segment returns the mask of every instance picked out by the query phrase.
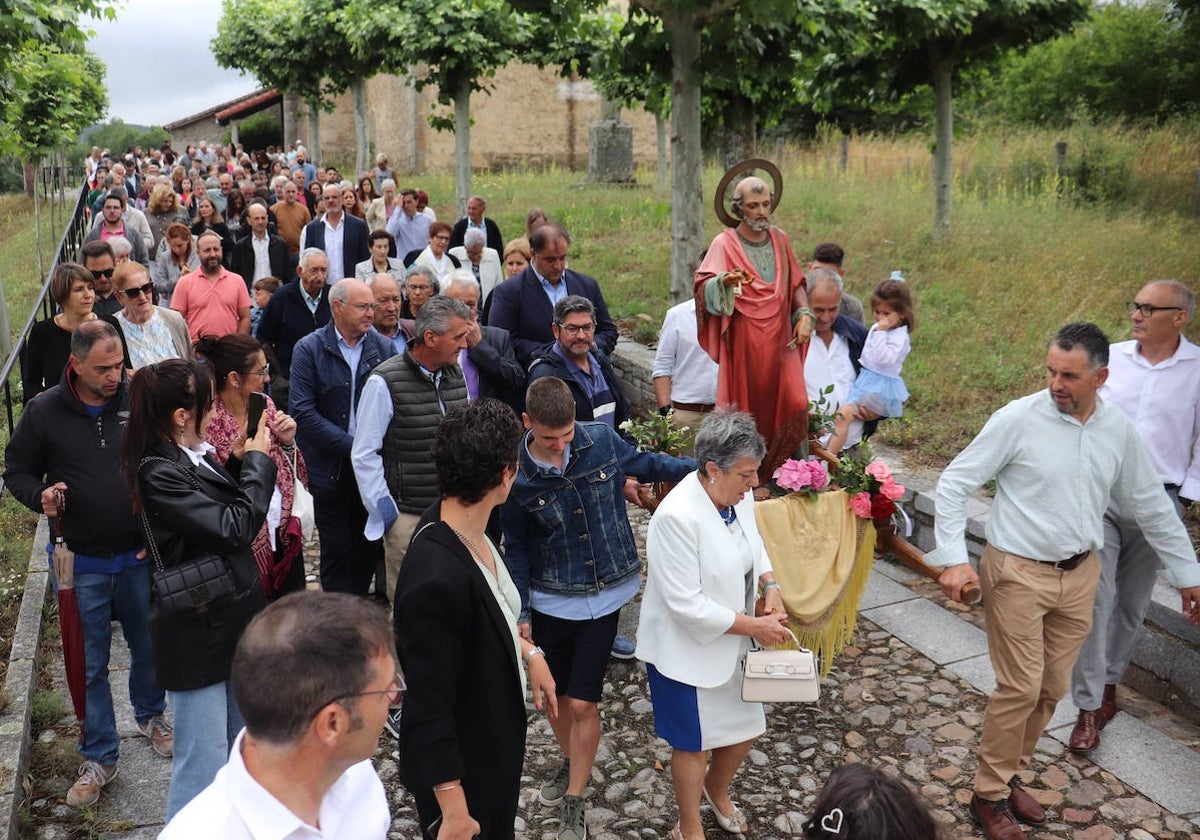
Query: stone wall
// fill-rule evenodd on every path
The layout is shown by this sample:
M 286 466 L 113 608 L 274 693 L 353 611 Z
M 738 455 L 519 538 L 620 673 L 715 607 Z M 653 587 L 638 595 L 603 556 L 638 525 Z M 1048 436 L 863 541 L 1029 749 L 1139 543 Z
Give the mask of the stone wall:
M 472 167 L 478 171 L 515 165 L 530 166 L 554 165 L 584 170 L 588 161 L 588 133 L 591 123 L 601 117 L 601 99 L 589 82 L 564 79 L 551 70 L 542 70 L 527 64 L 512 64 L 496 72 L 491 91 L 471 95 L 472 130 L 471 135 Z M 366 82 L 368 134 L 373 154 L 385 152 L 396 171 L 449 170 L 454 165 L 454 132 L 438 132 L 429 127 L 428 118 L 437 99 L 436 88 L 429 87 L 417 94 L 404 77 L 379 75 Z M 345 163 L 354 161 L 353 103 L 348 92 L 338 97 L 334 112 L 321 114 L 321 159 Z M 633 157 L 636 165 L 654 165 L 657 153 L 654 117 L 644 111 L 623 111 L 620 116 L 633 128 Z M 308 137 L 308 121 L 302 106 L 293 135 Z M 440 113 L 452 117 L 451 108 L 440 108 Z

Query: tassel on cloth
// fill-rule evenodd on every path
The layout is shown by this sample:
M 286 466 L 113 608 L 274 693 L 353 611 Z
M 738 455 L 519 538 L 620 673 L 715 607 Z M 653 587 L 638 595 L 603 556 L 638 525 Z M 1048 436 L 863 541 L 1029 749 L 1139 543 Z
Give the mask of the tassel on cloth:
M 801 492 L 755 504 L 756 521 L 774 570 L 789 618 L 789 625 L 801 643 L 819 656 L 821 678 L 828 675 L 834 659 L 851 640 L 855 628 L 859 602 L 872 568 L 876 535 L 872 522 L 854 516 L 844 492 L 839 490 L 817 494 L 814 498 Z

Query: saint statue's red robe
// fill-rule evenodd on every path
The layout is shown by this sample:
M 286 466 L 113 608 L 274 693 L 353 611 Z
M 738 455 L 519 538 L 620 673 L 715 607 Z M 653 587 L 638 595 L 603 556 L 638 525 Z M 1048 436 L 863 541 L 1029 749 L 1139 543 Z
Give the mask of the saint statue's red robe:
M 717 405 L 733 405 L 752 414 L 769 450 L 759 470 L 760 481 L 766 482 L 782 462 L 793 454 L 808 433 L 808 401 L 804 378 L 804 359 L 809 345 L 787 347 L 794 337 L 791 318 L 795 288 L 805 288 L 805 279 L 785 232 L 772 226 L 769 233 L 774 248 L 776 275 L 772 282 L 764 281 L 746 254 L 735 227 L 717 234 L 697 271 L 694 284 L 699 343 L 719 366 Z M 733 315 L 714 314 L 705 308 L 705 286 L 710 279 L 739 267 L 752 278 L 735 298 Z

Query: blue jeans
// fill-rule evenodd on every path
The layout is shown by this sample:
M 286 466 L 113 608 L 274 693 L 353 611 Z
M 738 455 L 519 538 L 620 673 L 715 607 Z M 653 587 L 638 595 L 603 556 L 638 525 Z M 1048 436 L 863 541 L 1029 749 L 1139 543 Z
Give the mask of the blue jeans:
M 83 633 L 86 688 L 86 713 L 78 749 L 83 756 L 108 767 L 118 761 L 120 739 L 117 733 L 108 670 L 114 617 L 120 622 L 131 656 L 128 684 L 130 698 L 137 722 L 142 723 L 164 712 L 165 696 L 156 679 L 148 626 L 150 602 L 150 578 L 147 564 L 138 564 L 114 574 L 84 573 L 75 575 L 75 590 Z
M 174 758 L 167 803 L 167 822 L 212 782 L 220 768 L 227 762 L 230 749 L 244 724 L 235 700 L 230 683 L 226 681 L 194 690 L 169 692 L 174 716 Z

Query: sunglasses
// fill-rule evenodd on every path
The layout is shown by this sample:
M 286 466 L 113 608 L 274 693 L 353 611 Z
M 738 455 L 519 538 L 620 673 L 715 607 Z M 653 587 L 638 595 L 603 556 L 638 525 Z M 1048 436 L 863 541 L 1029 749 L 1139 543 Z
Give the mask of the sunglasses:
M 133 299 L 141 295 L 152 298 L 154 287 L 152 282 L 141 286 L 131 287 L 123 290 L 123 294 L 129 299 Z
M 109 279 L 113 278 L 114 268 L 109 268 L 102 270 L 91 270 L 91 273 L 94 279 L 99 279 L 102 277 Z

